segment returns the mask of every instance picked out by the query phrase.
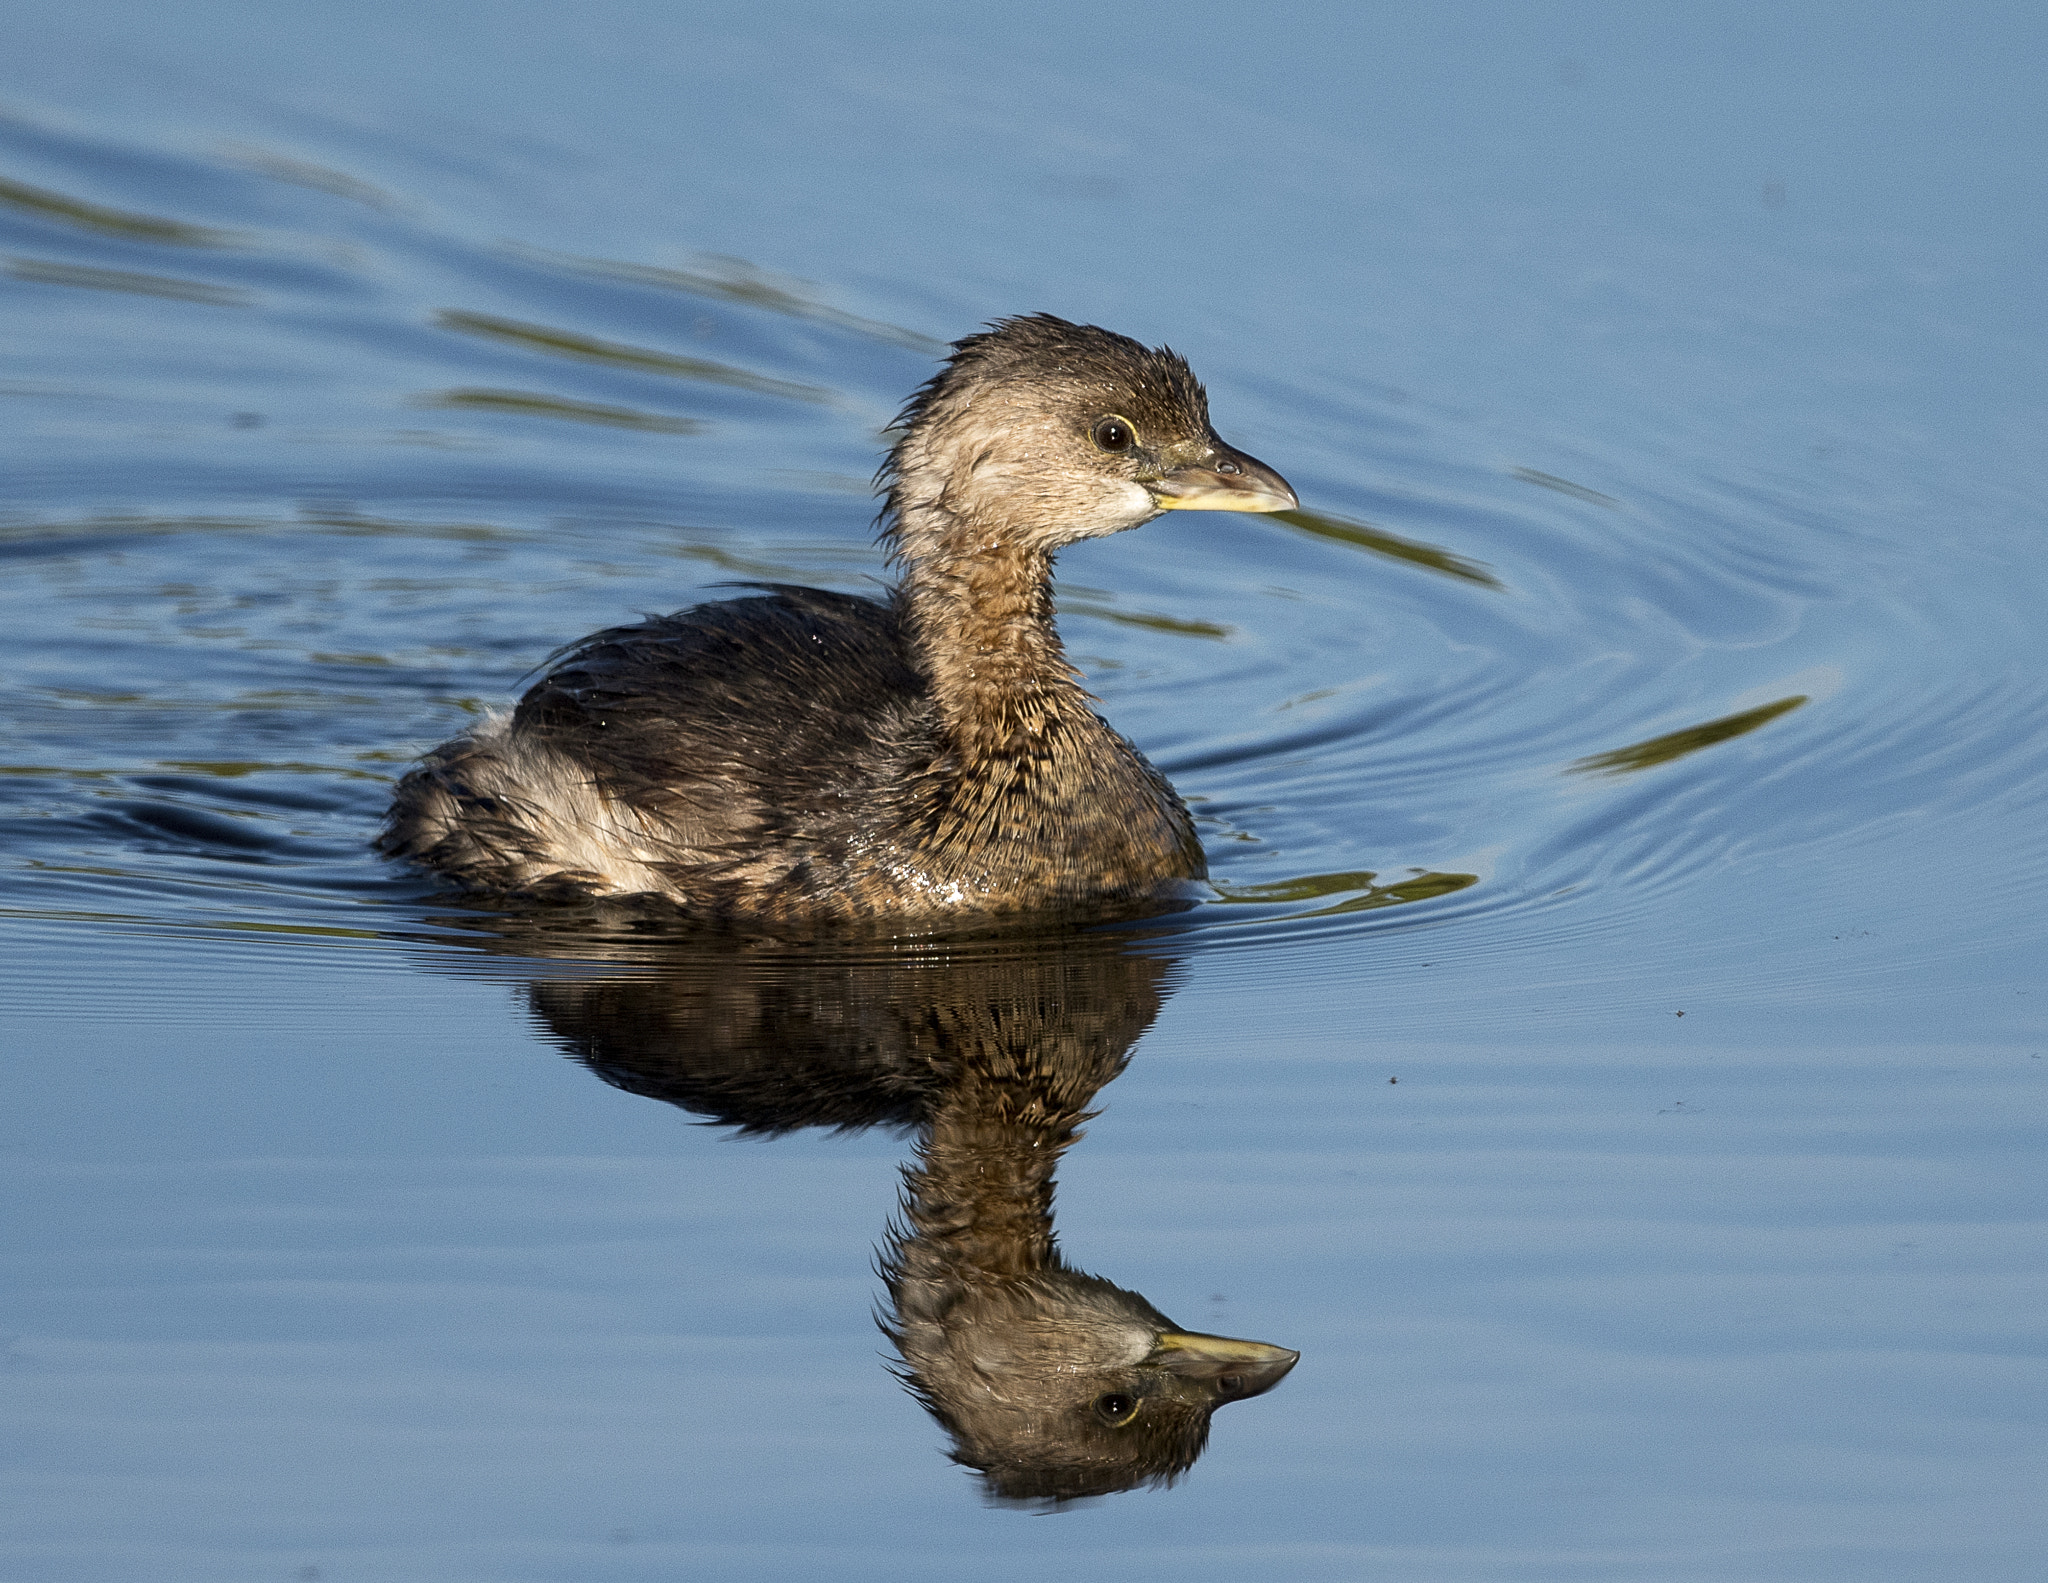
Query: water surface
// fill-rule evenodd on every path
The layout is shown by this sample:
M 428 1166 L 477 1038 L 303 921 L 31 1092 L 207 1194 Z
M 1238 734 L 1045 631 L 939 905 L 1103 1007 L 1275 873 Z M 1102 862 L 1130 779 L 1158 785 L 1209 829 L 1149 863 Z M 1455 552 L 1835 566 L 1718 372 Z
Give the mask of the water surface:
M 1224 12 L 1133 11 L 1110 49 L 1096 12 L 992 23 L 910 8 L 750 19 L 656 7 L 180 11 L 179 24 L 105 0 L 62 18 L 18 14 L 0 86 L 0 439 L 0 913 L 6 932 L 9 1223 L 10 1569 L 34 1578 L 1026 1576 L 1085 1564 L 1135 1576 L 1660 1579 L 2031 1577 L 2041 1546 L 2043 778 L 2043 415 L 2040 22 L 2018 7 L 1945 21 L 1860 8 L 1288 10 L 1255 38 Z M 1062 558 L 1062 628 L 1106 714 L 1174 778 L 1201 820 L 1216 896 L 1149 928 L 998 952 L 915 940 L 805 956 L 463 911 L 367 852 L 393 778 L 577 634 L 756 578 L 875 590 L 870 477 L 889 418 L 947 340 L 998 314 L 1039 308 L 1174 344 L 1207 380 L 1219 432 L 1285 472 L 1305 506 L 1284 518 L 1172 517 Z M 1059 1170 L 1065 1250 L 1193 1330 L 1263 1338 L 1304 1355 L 1272 1392 L 1219 1413 L 1208 1455 L 1177 1486 L 1029 1516 L 995 1505 L 885 1368 L 873 1261 L 934 1094 L 916 1062 L 961 1048 L 945 1007 L 1048 1004 L 1013 977 L 1034 962 L 1105 984 L 1121 1066 Z

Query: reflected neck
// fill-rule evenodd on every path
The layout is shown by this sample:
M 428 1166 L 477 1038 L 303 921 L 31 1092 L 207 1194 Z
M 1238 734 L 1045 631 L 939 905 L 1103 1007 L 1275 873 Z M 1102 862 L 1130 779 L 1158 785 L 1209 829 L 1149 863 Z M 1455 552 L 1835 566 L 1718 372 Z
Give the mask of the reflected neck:
M 978 1066 L 961 1074 L 949 1087 L 920 1142 L 918 1165 L 906 1171 L 903 1213 L 908 1234 L 894 1251 L 908 1283 L 950 1293 L 977 1279 L 1015 1280 L 1058 1264 L 1052 1217 L 1055 1169 L 1062 1153 L 1077 1139 L 1086 1114 L 1077 1106 L 1054 1103 L 1038 1085 L 1007 1080 Z M 907 1294 L 891 1286 L 900 1303 Z

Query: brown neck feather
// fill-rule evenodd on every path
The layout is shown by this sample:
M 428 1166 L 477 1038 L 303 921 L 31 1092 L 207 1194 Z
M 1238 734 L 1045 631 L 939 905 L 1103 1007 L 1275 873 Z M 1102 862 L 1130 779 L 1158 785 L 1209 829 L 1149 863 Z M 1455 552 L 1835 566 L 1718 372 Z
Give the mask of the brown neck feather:
M 953 1282 L 980 1276 L 1011 1280 L 1038 1272 L 1055 1261 L 1052 1218 L 1053 1174 L 1060 1155 L 1079 1135 L 1080 1112 L 1048 1113 L 1040 1095 L 1018 1091 L 987 1073 L 971 1073 L 955 1083 L 931 1123 L 917 1168 L 907 1173 L 906 1211 L 932 1265 L 949 1270 Z
M 920 1140 L 918 1164 L 906 1170 L 901 1223 L 883 1260 L 900 1324 L 940 1319 L 965 1289 L 986 1282 L 1014 1282 L 1061 1267 L 1052 1217 L 1056 1166 L 1091 1115 L 1085 1108 L 1105 1074 L 1090 1061 L 1071 1074 L 1055 1073 L 1030 1054 L 1019 1060 L 985 1049 L 958 1070 Z
M 1052 557 L 1048 551 L 1021 545 L 929 502 L 900 511 L 894 528 L 898 554 L 906 569 L 897 596 L 918 658 L 960 753 L 969 760 L 1030 751 L 1049 723 L 1086 710 L 1086 697 L 1056 632 L 1051 585 Z

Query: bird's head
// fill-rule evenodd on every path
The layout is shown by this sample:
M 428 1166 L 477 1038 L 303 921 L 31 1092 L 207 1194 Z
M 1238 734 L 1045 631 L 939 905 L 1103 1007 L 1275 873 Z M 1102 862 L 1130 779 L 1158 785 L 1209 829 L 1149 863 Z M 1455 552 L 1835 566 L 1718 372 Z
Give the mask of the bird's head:
M 1222 441 L 1210 424 L 1205 391 L 1181 356 L 1105 330 L 1040 314 L 997 321 L 989 331 L 958 341 L 946 366 L 917 392 L 896 422 L 901 434 L 877 480 L 889 490 L 888 519 L 899 553 L 913 558 L 938 547 L 924 541 L 940 529 L 1041 551 L 1134 527 L 1168 510 L 1280 511 L 1298 505 L 1293 489 L 1273 469 Z
M 981 1472 L 989 1495 L 1003 1501 L 1051 1503 L 1172 1482 L 1194 1464 L 1206 1445 L 1211 1416 L 1219 1406 L 1269 1391 L 1293 1367 L 1300 1354 L 1271 1345 L 1181 1330 L 1138 1294 L 1078 1271 L 1054 1267 L 1017 1280 L 977 1282 L 964 1292 L 937 1328 L 918 1327 L 894 1336 L 905 1360 L 904 1379 L 953 1436 L 953 1459 Z

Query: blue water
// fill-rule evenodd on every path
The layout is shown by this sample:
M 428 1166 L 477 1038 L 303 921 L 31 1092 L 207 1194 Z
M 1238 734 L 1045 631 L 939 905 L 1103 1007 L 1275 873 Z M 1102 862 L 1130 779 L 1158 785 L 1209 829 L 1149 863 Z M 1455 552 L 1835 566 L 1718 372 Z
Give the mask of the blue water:
M 0 907 L 7 1235 L 0 1575 L 34 1580 L 1027 1577 L 1084 1566 L 1136 1577 L 1456 1580 L 2033 1579 L 2044 1547 L 2044 1023 L 2048 346 L 2045 23 L 2026 6 L 1062 7 L 983 17 L 948 8 L 130 4 L 0 10 Z M 450 907 L 367 852 L 393 778 L 579 633 L 760 577 L 871 591 L 883 577 L 867 490 L 885 424 L 945 342 L 1000 314 L 1044 309 L 1177 347 L 1208 383 L 1218 431 L 1287 475 L 1310 516 L 1174 516 L 1062 557 L 1062 627 L 1107 715 L 1171 775 L 1200 817 L 1218 896 L 1168 924 L 1085 946 L 1155 963 L 1157 1011 L 1059 1176 L 1067 1253 L 1193 1326 L 1302 1350 L 1279 1389 L 1219 1414 L 1210 1451 L 1183 1484 L 1034 1516 L 988 1503 L 883 1366 L 872 1265 L 912 1143 L 902 1124 L 743 1137 L 591 1075 L 564 997 L 615 995 L 627 1039 L 693 983 L 780 995 L 838 972 L 838 958 L 749 958 L 588 928 L 523 929 Z M 973 974 L 946 946 L 875 947 L 939 1004 Z

